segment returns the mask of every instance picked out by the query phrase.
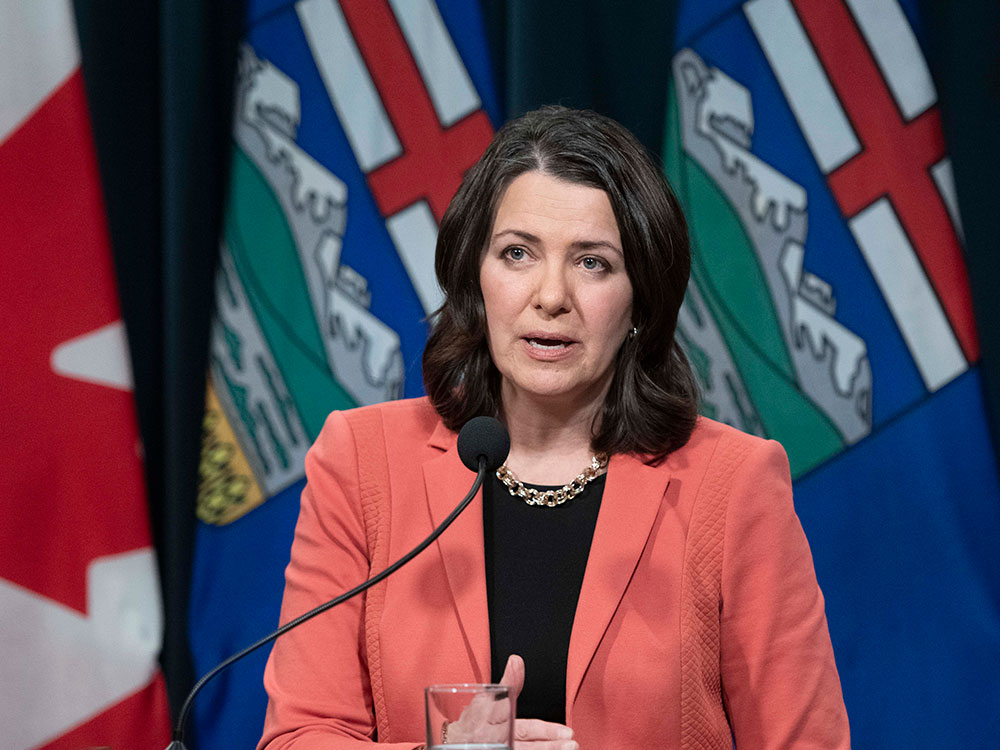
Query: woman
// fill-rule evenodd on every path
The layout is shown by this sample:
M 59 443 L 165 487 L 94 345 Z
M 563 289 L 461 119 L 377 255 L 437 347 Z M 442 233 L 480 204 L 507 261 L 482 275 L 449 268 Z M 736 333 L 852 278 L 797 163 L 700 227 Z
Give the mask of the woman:
M 547 107 L 503 126 L 478 164 L 468 172 L 440 226 L 435 267 L 445 298 L 424 355 L 425 398 L 332 414 L 307 459 L 307 483 L 287 577 L 282 622 L 355 585 L 416 545 L 457 503 L 471 479 L 455 451 L 455 431 L 472 416 L 487 414 L 503 419 L 512 437 L 508 461 L 436 545 L 374 589 L 277 641 L 264 678 L 271 699 L 261 748 L 361 748 L 374 741 L 402 748 L 417 748 L 423 735 L 422 687 L 433 683 L 503 681 L 519 694 L 516 748 L 732 748 L 849 748 L 847 719 L 808 546 L 794 512 L 786 457 L 780 446 L 696 416 L 692 372 L 672 336 L 691 267 L 686 227 L 676 199 L 641 145 L 617 123 L 592 113 Z

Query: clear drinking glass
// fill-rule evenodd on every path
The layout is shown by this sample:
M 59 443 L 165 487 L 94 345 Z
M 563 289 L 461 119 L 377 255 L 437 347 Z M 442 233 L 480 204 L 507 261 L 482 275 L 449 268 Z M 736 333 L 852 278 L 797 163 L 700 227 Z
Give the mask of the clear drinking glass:
M 491 684 L 456 684 L 452 685 L 436 685 L 425 688 L 427 746 L 433 750 L 448 748 L 452 750 L 510 750 L 513 746 L 513 735 L 515 712 L 514 702 L 506 686 Z

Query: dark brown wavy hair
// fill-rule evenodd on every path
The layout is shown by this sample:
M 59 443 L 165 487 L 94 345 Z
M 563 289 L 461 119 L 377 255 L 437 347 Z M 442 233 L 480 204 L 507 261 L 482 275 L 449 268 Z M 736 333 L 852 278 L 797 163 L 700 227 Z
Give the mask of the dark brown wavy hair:
M 527 172 L 538 171 L 562 180 L 603 190 L 608 196 L 618 224 L 627 273 L 633 289 L 633 322 L 638 335 L 627 338 L 616 355 L 612 380 L 603 408 L 595 421 L 592 447 L 597 451 L 645 454 L 658 460 L 687 443 L 696 420 L 697 390 L 688 361 L 673 337 L 690 270 L 690 251 L 687 225 L 672 189 L 642 144 L 620 124 L 595 112 L 557 107 L 544 107 L 504 124 L 478 162 L 468 171 L 442 219 L 436 245 L 435 270 L 446 300 L 433 317 L 433 329 L 423 355 L 424 386 L 432 403 L 448 428 L 458 430 L 468 419 L 480 415 L 501 416 L 500 375 L 488 352 L 486 315 L 479 280 L 480 266 L 501 197 L 513 179 Z

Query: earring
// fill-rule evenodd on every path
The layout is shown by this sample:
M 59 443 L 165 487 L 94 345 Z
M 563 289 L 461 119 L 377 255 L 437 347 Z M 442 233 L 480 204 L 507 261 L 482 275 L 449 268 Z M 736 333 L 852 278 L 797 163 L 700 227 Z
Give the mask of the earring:
M 638 333 L 637 327 L 633 326 L 631 330 L 628 332 L 627 337 L 630 339 L 635 339 Z

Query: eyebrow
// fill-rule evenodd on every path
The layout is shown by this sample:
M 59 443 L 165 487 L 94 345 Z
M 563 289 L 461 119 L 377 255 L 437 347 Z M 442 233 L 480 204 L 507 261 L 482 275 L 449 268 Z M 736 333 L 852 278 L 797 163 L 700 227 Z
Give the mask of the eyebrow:
M 586 250 L 603 248 L 611 250 L 619 255 L 623 256 L 622 250 L 612 243 L 601 240 L 577 240 L 572 243 L 570 247 Z M 540 238 L 526 231 L 515 229 L 507 229 L 493 235 L 492 241 L 494 241 L 507 235 L 512 235 L 522 239 L 527 242 L 539 244 L 541 242 Z

